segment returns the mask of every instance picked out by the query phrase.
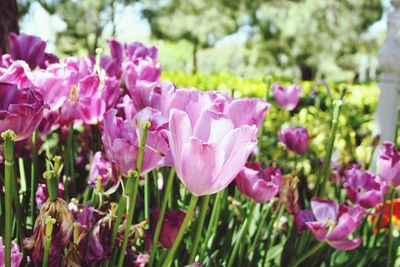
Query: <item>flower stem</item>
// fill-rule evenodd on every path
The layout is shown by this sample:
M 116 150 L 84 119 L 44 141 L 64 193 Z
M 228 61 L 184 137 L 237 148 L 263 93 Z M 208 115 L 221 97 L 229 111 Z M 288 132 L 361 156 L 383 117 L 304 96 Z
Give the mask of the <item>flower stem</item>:
M 126 193 L 129 199 L 129 207 L 125 225 L 124 237 L 119 257 L 117 266 L 122 267 L 124 261 L 125 253 L 126 251 L 131 227 L 135 208 L 137 194 L 141 175 L 144 152 L 148 131 L 149 126 L 150 122 L 145 122 L 147 123 L 143 123 L 142 128 L 143 129 L 142 134 L 140 138 L 140 144 L 137 157 L 136 166 L 137 172 L 128 176 L 128 182 L 127 186 Z
M 171 168 L 168 179 L 167 184 L 165 189 L 161 208 L 155 232 L 153 238 L 153 247 L 150 254 L 149 267 L 153 267 L 152 266 L 154 259 L 156 249 L 158 245 L 158 241 L 162 226 L 162 224 L 164 217 L 168 201 L 169 194 L 173 183 L 173 179 L 175 174 L 175 169 Z
M 52 236 L 53 226 L 56 222 L 57 221 L 53 218 L 50 217 L 46 218 L 46 220 L 45 225 L 46 223 L 46 228 L 44 244 L 44 254 L 42 267 L 46 267 L 48 266 L 48 261 L 50 252 Z
M 343 103 L 342 100 L 335 100 L 332 102 L 333 106 L 332 123 L 330 135 L 327 145 L 326 155 L 325 156 L 321 170 L 318 176 L 317 183 L 318 183 L 316 188 L 318 197 L 319 196 L 324 196 L 330 168 L 330 164 L 336 135 L 337 130 L 339 121 L 339 117 L 341 109 Z
M 168 267 L 173 258 L 176 251 L 183 237 L 183 235 L 187 227 L 190 220 L 192 219 L 194 210 L 196 206 L 199 197 L 194 195 L 192 195 L 190 203 L 186 214 L 183 222 L 176 238 L 172 248 L 170 249 L 165 261 L 164 262 L 162 266 L 163 267 Z
M 68 190 L 68 177 L 66 177 L 65 184 L 64 183 L 66 201 L 70 200 L 69 199 L 69 194 L 76 192 L 75 191 L 75 168 L 74 163 L 75 159 L 74 152 L 74 128 L 73 123 L 69 128 L 68 134 L 67 145 L 67 152 L 69 167 L 69 174 L 71 181 L 71 190 Z
M 206 216 L 210 198 L 210 195 L 206 195 L 205 197 L 204 195 L 203 201 L 201 205 L 200 213 L 197 226 L 196 233 L 192 248 L 191 249 L 191 253 L 189 257 L 188 263 L 191 264 L 193 261 L 196 255 L 197 250 L 201 236 L 201 234 Z
M 323 247 L 324 247 L 326 243 L 324 242 L 319 242 L 318 244 L 313 247 L 300 257 L 296 259 L 295 260 L 293 264 L 290 266 L 295 267 L 297 266 L 303 262 L 309 257 L 315 253 Z
M 37 180 L 38 160 L 38 150 L 37 145 L 38 147 L 37 141 L 38 143 L 38 132 L 34 130 L 32 137 L 32 156 L 31 171 L 30 202 L 30 209 L 31 225 L 33 230 L 33 225 L 35 221 L 36 213 L 36 201 L 35 197 L 37 184 Z
M 239 235 L 235 243 L 232 253 L 231 253 L 227 267 L 232 267 L 234 263 L 240 244 L 242 243 L 243 239 L 247 233 L 247 230 L 248 228 L 253 215 L 253 211 L 256 205 L 256 202 L 252 201 L 251 204 L 251 208 L 250 206 L 249 212 L 243 224 L 240 229 Z
M 201 251 L 200 256 L 200 261 L 202 261 L 207 249 L 208 243 L 209 240 L 213 232 L 214 234 L 218 223 L 220 211 L 220 206 L 224 191 L 219 191 L 216 195 L 209 223 L 206 234 Z
M 390 207 L 389 228 L 389 243 L 388 247 L 387 258 L 386 267 L 390 267 L 391 265 L 392 260 L 393 234 L 393 218 L 392 220 L 393 213 L 394 203 L 393 203 L 395 195 L 395 190 L 394 188 L 390 188 L 390 198 L 391 202 Z
M 4 145 L 5 167 L 5 228 L 5 266 L 7 267 L 11 266 L 11 250 L 12 228 L 12 183 L 12 179 L 14 179 L 14 141 L 15 135 L 12 131 L 6 130 L 8 131 L 3 132 L 1 136 L 5 141 Z
M 150 195 L 149 188 L 149 179 L 147 174 L 145 174 L 144 177 L 144 207 L 145 219 L 149 219 L 150 204 L 149 193 Z

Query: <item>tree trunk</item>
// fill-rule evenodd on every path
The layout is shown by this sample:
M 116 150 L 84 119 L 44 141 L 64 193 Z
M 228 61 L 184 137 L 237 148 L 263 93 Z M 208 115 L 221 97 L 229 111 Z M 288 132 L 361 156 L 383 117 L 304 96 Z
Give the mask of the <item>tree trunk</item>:
M 300 67 L 301 74 L 301 78 L 303 81 L 307 81 L 314 80 L 316 72 L 316 68 L 315 67 L 304 64 L 301 64 Z
M 0 0 L 0 43 L 2 51 L 5 52 L 7 51 L 7 44 L 8 34 L 11 32 L 19 33 L 18 19 L 19 17 L 18 8 L 16 0 Z
M 197 73 L 197 56 L 198 46 L 198 42 L 194 42 L 193 44 L 192 59 L 193 64 L 192 68 L 192 72 L 193 74 Z

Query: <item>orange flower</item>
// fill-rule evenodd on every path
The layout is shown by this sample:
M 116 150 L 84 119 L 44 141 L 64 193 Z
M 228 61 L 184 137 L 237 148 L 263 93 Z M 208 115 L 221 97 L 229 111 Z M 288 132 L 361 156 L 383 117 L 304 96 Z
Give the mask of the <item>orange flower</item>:
M 398 199 L 394 199 L 393 206 L 392 222 L 399 230 L 400 228 L 400 198 L 396 198 Z M 389 227 L 390 219 L 390 207 L 391 201 L 390 200 L 386 201 L 385 206 L 384 213 L 382 217 L 381 228 L 387 228 Z M 380 214 L 382 209 L 382 204 L 379 204 L 376 208 L 376 215 L 371 215 L 368 220 L 372 223 L 379 219 Z M 375 231 L 377 231 L 379 226 L 377 224 L 375 227 Z

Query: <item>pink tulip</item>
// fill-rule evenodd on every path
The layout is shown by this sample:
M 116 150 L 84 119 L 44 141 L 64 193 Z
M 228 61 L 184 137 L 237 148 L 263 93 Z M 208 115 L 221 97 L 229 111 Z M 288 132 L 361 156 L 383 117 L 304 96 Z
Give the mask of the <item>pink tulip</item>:
M 105 113 L 103 124 L 104 131 L 102 139 L 107 158 L 111 161 L 115 162 L 116 166 L 121 174 L 127 174 L 129 170 L 136 169 L 136 162 L 141 132 L 141 124 L 145 122 L 150 122 L 151 126 L 148 130 L 148 135 L 143 160 L 142 172 L 145 173 L 156 167 L 163 165 L 164 156 L 168 149 L 168 145 L 161 135 L 161 131 L 167 127 L 167 121 L 162 116 L 160 112 L 149 107 L 144 109 L 131 118 L 124 119 L 117 116 L 117 110 L 111 110 Z
M 348 197 L 352 202 L 360 204 L 363 208 L 369 209 L 374 207 L 383 201 L 385 195 L 387 191 L 386 182 L 379 177 L 372 173 L 368 171 L 361 171 L 358 167 L 354 167 L 351 169 L 345 171 L 347 193 Z
M 42 96 L 30 89 L 25 89 L 19 90 L 15 85 L 0 83 L 0 133 L 11 129 L 16 135 L 15 141 L 22 140 L 31 136 L 33 132 L 38 126 L 42 119 L 43 111 L 45 107 Z
M 90 187 L 95 188 L 97 183 L 98 178 L 100 178 L 102 187 L 103 188 L 111 181 L 113 177 L 112 168 L 112 164 L 104 158 L 104 155 L 100 152 L 96 152 L 94 155 L 93 160 L 90 171 L 90 178 L 88 183 Z
M 382 145 L 379 156 L 379 175 L 387 181 L 388 186 L 396 188 L 400 185 L 400 153 L 395 147 L 393 143 L 389 142 L 384 142 Z
M 21 33 L 23 34 L 18 35 L 14 33 L 10 33 L 8 37 L 9 51 L 11 55 L 14 60 L 24 60 L 28 64 L 31 69 L 33 69 L 40 64 L 45 60 L 45 53 L 46 43 L 38 37 Z
M 256 98 L 243 98 L 239 99 L 235 99 L 229 104 L 228 113 L 234 123 L 235 127 L 238 127 L 245 124 L 252 125 L 256 125 L 257 128 L 259 128 L 264 120 L 267 110 L 268 112 L 269 105 L 266 101 Z
M 298 128 L 292 128 L 280 129 L 278 132 L 278 136 L 281 142 L 285 144 L 287 149 L 292 152 L 299 154 L 303 154 L 307 151 L 309 140 L 307 129 L 306 129 L 302 127 Z
M 174 109 L 170 112 L 168 138 L 174 166 L 179 177 L 184 184 L 193 194 L 198 196 L 212 194 L 222 190 L 229 185 L 238 174 L 246 162 L 251 152 L 257 144 L 256 133 L 258 129 L 254 126 L 246 125 L 236 128 L 230 118 L 223 114 L 207 110 L 202 113 L 197 121 L 193 120 L 196 123 L 191 123 L 190 113 Z
M 283 182 L 283 179 L 280 170 L 276 168 L 270 167 L 263 169 L 260 163 L 252 162 L 246 164 L 235 179 L 235 182 L 240 192 L 249 197 L 255 201 L 259 203 L 264 203 L 269 201 L 278 194 L 280 188 Z
M 18 244 L 14 241 L 12 241 L 11 246 L 11 267 L 19 267 L 21 263 L 23 258 L 23 254 L 20 251 Z M 0 237 L 0 266 L 5 266 L 5 246 L 4 246 L 2 237 Z
M 295 109 L 299 102 L 301 95 L 301 88 L 300 86 L 295 84 L 290 86 L 286 88 L 276 83 L 273 85 L 274 89 L 274 98 L 278 106 L 283 109 L 291 111 L 291 110 Z
M 311 201 L 312 212 L 315 218 L 315 221 L 310 214 L 300 213 L 296 217 L 295 221 L 299 230 L 304 230 L 304 224 L 309 229 L 317 240 L 321 242 L 326 242 L 331 246 L 336 249 L 345 251 L 355 249 L 360 245 L 362 240 L 361 237 L 351 239 L 351 236 L 360 224 L 365 214 L 365 210 L 359 206 L 347 207 L 349 206 L 339 206 L 335 201 L 313 198 Z
M 34 78 L 34 76 L 31 70 L 27 64 L 23 61 L 18 60 L 11 63 L 10 65 L 2 67 L 0 65 L 0 83 L 5 83 L 16 84 L 19 89 L 27 88 L 32 86 L 32 81 Z

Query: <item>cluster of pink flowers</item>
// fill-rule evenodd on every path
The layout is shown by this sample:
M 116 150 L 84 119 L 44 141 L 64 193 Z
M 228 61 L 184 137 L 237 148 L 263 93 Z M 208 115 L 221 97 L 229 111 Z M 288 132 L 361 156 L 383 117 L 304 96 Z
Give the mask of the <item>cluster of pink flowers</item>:
M 270 106 L 264 99 L 246 98 L 235 99 L 227 93 L 215 91 L 204 92 L 194 88 L 181 88 L 169 81 L 160 81 L 161 69 L 157 59 L 157 49 L 137 43 L 123 44 L 114 39 L 108 40 L 110 55 L 99 54 L 95 57 L 69 57 L 61 61 L 55 56 L 46 52 L 46 43 L 34 36 L 9 34 L 9 54 L 1 55 L 0 66 L 0 133 L 11 130 L 15 133 L 15 140 L 26 146 L 31 145 L 27 140 L 36 129 L 43 139 L 54 131 L 58 131 L 60 144 L 68 142 L 75 129 L 79 134 L 75 136 L 79 146 L 69 160 L 84 173 L 88 173 L 87 185 L 92 191 L 92 207 L 84 206 L 72 201 L 68 206 L 63 199 L 56 205 L 68 215 L 57 227 L 57 239 L 50 249 L 50 263 L 60 267 L 63 249 L 74 237 L 74 244 L 69 250 L 72 254 L 80 250 L 80 264 L 91 265 L 97 262 L 112 260 L 114 242 L 124 243 L 123 234 L 132 231 L 128 216 L 120 216 L 121 229 L 114 227 L 116 213 L 109 201 L 95 209 L 96 193 L 104 192 L 107 197 L 119 190 L 123 177 L 131 177 L 135 169 L 143 177 L 159 167 L 174 167 L 181 182 L 194 197 L 211 195 L 221 191 L 233 184 L 248 202 L 263 204 L 272 201 L 279 195 L 280 202 L 297 208 L 289 208 L 299 232 L 309 230 L 318 241 L 326 243 L 337 250 L 350 250 L 359 247 L 363 238 L 353 236 L 366 214 L 382 202 L 389 188 L 398 188 L 400 184 L 400 154 L 391 143 L 383 143 L 379 159 L 379 175 L 366 171 L 355 165 L 344 171 L 343 182 L 339 185 L 348 193 L 342 205 L 336 201 L 313 197 L 310 202 L 311 210 L 300 210 L 296 173 L 284 175 L 274 162 L 266 167 L 260 162 L 255 162 L 254 157 L 258 152 L 258 134 Z M 158 244 L 151 244 L 152 237 L 159 230 L 158 243 L 165 248 L 172 249 L 187 213 L 177 210 L 160 211 L 156 206 L 149 213 L 150 226 L 144 235 L 145 252 L 130 251 L 121 254 L 130 260 L 134 266 L 144 266 L 149 260 L 148 252 Z M 289 156 L 307 154 L 310 137 L 305 127 L 282 127 L 278 132 L 278 140 L 285 145 Z M 274 83 L 274 97 L 276 105 L 288 113 L 296 109 L 301 99 L 301 87 L 295 84 L 286 88 Z M 42 247 L 32 245 L 32 240 L 43 244 L 43 219 L 37 220 L 27 248 L 33 248 L 32 259 L 36 265 L 41 265 L 44 253 Z M 36 204 L 43 210 L 50 209 L 48 202 L 51 185 L 39 183 L 36 192 Z M 58 197 L 62 198 L 68 192 L 75 169 L 68 166 L 69 172 L 63 180 L 58 181 Z M 12 243 L 12 266 L 19 266 L 23 258 L 17 245 Z M 4 247 L 0 238 L 0 266 L 4 264 Z M 71 238 L 71 223 L 79 225 Z M 137 241 L 135 236 L 129 236 L 131 245 Z M 87 132 L 97 132 L 98 140 Z M 157 225 L 159 216 L 164 216 L 161 224 Z M 62 212 L 56 211 L 56 217 L 61 218 Z M 121 191 L 128 190 L 121 185 Z M 85 169 L 90 163 L 90 170 Z

